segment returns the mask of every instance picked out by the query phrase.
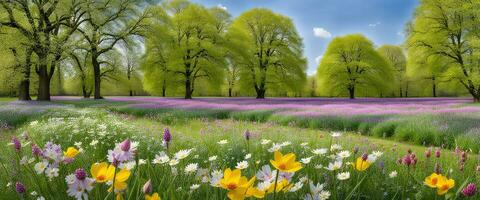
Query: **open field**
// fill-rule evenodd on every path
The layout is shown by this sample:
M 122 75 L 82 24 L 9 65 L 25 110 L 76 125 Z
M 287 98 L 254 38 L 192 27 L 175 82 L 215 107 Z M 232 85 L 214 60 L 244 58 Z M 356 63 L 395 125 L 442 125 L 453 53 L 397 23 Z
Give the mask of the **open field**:
M 262 100 L 247 98 L 201 98 L 190 100 L 167 98 L 139 97 L 112 97 L 100 102 L 69 97 L 58 97 L 56 102 L 83 107 L 93 105 L 98 107 L 107 106 L 112 111 L 139 116 L 151 116 L 157 118 L 165 123 L 170 123 L 172 119 L 208 118 L 215 119 L 230 119 L 259 122 L 269 122 L 282 125 L 333 131 L 350 131 L 368 135 L 427 146 L 434 145 L 452 149 L 458 146 L 476 152 L 480 151 L 480 105 L 471 103 L 471 99 L 461 98 L 423 98 L 401 99 L 382 99 L 370 98 L 350 100 L 346 99 L 304 98 L 273 98 Z
M 262 118 L 263 111 L 210 112 L 204 109 L 196 111 L 150 108 L 150 112 L 136 110 L 139 102 L 120 102 L 115 98 L 99 101 L 57 98 L 53 103 L 2 102 L 0 112 L 5 127 L 1 136 L 3 143 L 11 143 L 13 137 L 18 139 L 20 146 L 8 145 L 6 150 L 0 153 L 0 158 L 3 168 L 0 172 L 1 193 L 7 199 L 27 198 L 34 199 L 42 196 L 48 199 L 67 199 L 69 194 L 87 195 L 92 199 L 109 199 L 115 196 L 108 191 L 109 185 L 90 172 L 93 163 L 100 162 L 111 163 L 115 152 L 122 152 L 123 140 L 128 139 L 132 142 L 128 151 L 133 156 L 121 161 L 117 168 L 127 170 L 129 175 L 125 180 L 113 178 L 127 187 L 116 185 L 119 189 L 118 195 L 124 199 L 141 199 L 143 185 L 151 178 L 152 191 L 158 193 L 162 199 L 223 199 L 237 191 L 222 184 L 229 178 L 222 173 L 228 168 L 241 168 L 241 174 L 249 179 L 256 175 L 255 182 L 248 186 L 250 198 L 260 197 L 271 199 L 318 199 L 433 199 L 437 197 L 455 199 L 466 198 L 463 190 L 468 183 L 478 183 L 480 176 L 478 169 L 480 158 L 476 153 L 466 148 L 448 150 L 439 145 L 435 147 L 412 145 L 359 134 L 355 131 L 332 132 L 300 126 L 292 122 L 282 125 L 272 120 L 277 110 Z M 276 167 L 269 161 L 274 159 L 274 151 L 294 154 L 302 168 L 294 173 L 281 172 L 279 181 L 275 181 L 275 173 L 271 172 Z M 438 195 L 437 190 L 424 185 L 424 179 L 435 171 L 455 181 L 455 185 L 450 185 L 445 194 Z M 91 186 L 77 192 L 70 189 L 81 180 L 75 177 L 79 168 L 85 169 L 87 180 L 91 180 Z M 16 182 L 23 184 L 27 192 L 20 196 L 15 191 Z M 473 107 L 462 100 L 456 100 L 452 108 Z M 71 158 L 66 159 L 68 146 L 80 151 Z M 164 128 L 169 128 L 170 138 L 164 136 Z M 116 169 L 117 174 L 125 179 L 126 174 Z M 41 149 L 42 154 L 35 154 L 34 146 Z M 274 182 L 278 183 L 278 192 L 273 192 Z M 40 163 L 46 163 L 45 168 L 39 167 Z M 258 101 L 245 99 L 245 103 Z M 146 98 L 159 102 L 158 98 Z M 259 115 L 255 121 L 254 113 Z M 220 102 L 227 100 L 215 99 Z M 257 193 L 250 194 L 255 189 Z

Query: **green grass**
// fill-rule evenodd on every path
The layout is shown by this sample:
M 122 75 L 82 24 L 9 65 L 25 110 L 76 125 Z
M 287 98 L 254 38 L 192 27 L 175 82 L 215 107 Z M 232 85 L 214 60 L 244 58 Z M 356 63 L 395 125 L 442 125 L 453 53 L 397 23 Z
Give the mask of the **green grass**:
M 27 198 L 35 198 L 29 194 L 34 191 L 48 199 L 67 199 L 65 177 L 79 168 L 85 168 L 88 172 L 92 163 L 106 161 L 108 150 L 113 149 L 116 144 L 127 138 L 139 142 L 137 159 L 145 159 L 147 163 L 132 169 L 132 174 L 128 181 L 128 188 L 123 194 L 125 199 L 137 199 L 141 197 L 142 186 L 148 179 L 152 180 L 154 192 L 158 192 L 163 199 L 226 199 L 226 190 L 203 183 L 200 177 L 185 174 L 184 169 L 190 163 L 195 163 L 210 172 L 227 168 L 235 168 L 237 162 L 243 161 L 246 154 L 253 155 L 248 161 L 249 167 L 241 171 L 243 176 L 253 177 L 262 165 L 270 165 L 269 160 L 273 159 L 273 153 L 267 151 L 275 143 L 291 142 L 280 149 L 284 153 L 293 152 L 298 156 L 296 160 L 313 156 L 311 161 L 293 176 L 291 183 L 297 183 L 301 180 L 308 180 L 299 191 L 277 194 L 277 199 L 295 199 L 302 198 L 310 192 L 309 183 L 324 183 L 327 190 L 338 199 L 346 199 L 350 193 L 354 199 L 435 199 L 435 190 L 422 185 L 423 179 L 432 173 L 437 162 L 443 173 L 456 181 L 456 185 L 448 194 L 454 196 L 464 182 L 480 183 L 480 176 L 474 169 L 479 164 L 475 154 L 469 153 L 463 172 L 458 169 L 459 158 L 451 151 L 443 150 L 440 158 L 424 158 L 425 147 L 397 142 L 359 134 L 356 130 L 363 126 L 364 122 L 359 119 L 348 123 L 334 117 L 325 121 L 318 119 L 282 118 L 265 111 L 235 113 L 223 111 L 184 112 L 177 110 L 132 110 L 108 107 L 82 108 L 85 104 L 80 106 L 50 109 L 43 111 L 41 115 L 30 116 L 26 121 L 7 134 L 21 137 L 24 132 L 29 134 L 28 140 L 22 139 L 24 146 L 21 152 L 16 152 L 11 145 L 0 153 L 0 160 L 5 170 L 0 170 L 0 182 L 2 186 L 19 181 L 27 185 Z M 83 150 L 71 164 L 60 164 L 59 176 L 49 181 L 44 174 L 34 174 L 34 165 L 41 160 L 37 158 L 31 163 L 24 165 L 19 164 L 22 157 L 31 158 L 30 145 L 36 144 L 42 147 L 48 140 L 61 145 L 63 150 L 76 144 Z M 360 152 L 346 159 L 340 171 L 351 173 L 351 178 L 345 181 L 336 180 L 333 173 L 323 168 L 316 169 L 319 165 L 326 166 L 333 161 L 327 156 L 315 156 L 311 150 L 318 148 L 329 148 L 331 144 L 338 144 L 351 153 L 356 146 Z M 181 149 L 193 149 L 191 154 L 172 169 L 171 166 L 151 163 L 157 153 L 164 150 L 170 157 Z M 385 152 L 366 172 L 358 172 L 346 163 L 352 162 L 363 153 L 370 153 L 374 151 Z M 105 199 L 109 194 L 107 185 L 97 183 L 89 195 L 90 199 Z M 414 152 L 419 159 L 415 167 L 397 164 L 397 159 L 407 154 L 407 150 Z M 329 127 L 348 127 L 353 131 L 348 131 L 339 138 L 331 138 L 329 132 L 317 130 Z M 1 199 L 19 199 L 13 187 L 0 187 Z M 168 127 L 171 131 L 173 138 L 168 150 L 161 145 L 163 130 Z M 418 130 L 412 124 L 401 129 L 396 128 L 391 137 Z M 415 138 L 413 134 L 412 138 L 417 141 L 436 141 L 436 137 Z M 247 141 L 244 136 L 246 129 L 252 133 L 251 139 Z M 199 184 L 200 188 L 191 192 L 188 188 L 193 184 Z M 389 173 L 394 170 L 398 172 L 397 178 L 389 178 Z M 272 140 L 268 145 L 260 144 L 263 139 Z M 216 161 L 208 161 L 209 156 L 218 156 Z M 227 140 L 227 144 L 221 145 L 216 142 Z M 391 131 L 391 128 L 376 128 L 382 133 L 380 129 Z M 361 128 L 376 130 L 373 125 L 368 128 Z M 465 138 L 464 143 L 473 142 Z M 98 141 L 98 144 L 90 145 L 93 141 Z M 328 122 L 336 125 L 328 126 Z M 267 197 L 272 199 L 272 193 Z

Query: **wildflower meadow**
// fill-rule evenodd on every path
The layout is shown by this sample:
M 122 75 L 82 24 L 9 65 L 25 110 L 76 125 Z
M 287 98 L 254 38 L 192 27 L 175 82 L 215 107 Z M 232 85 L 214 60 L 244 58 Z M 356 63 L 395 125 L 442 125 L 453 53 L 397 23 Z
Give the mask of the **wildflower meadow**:
M 400 143 L 379 138 L 365 136 L 353 131 L 323 131 L 295 126 L 283 126 L 270 122 L 258 122 L 228 119 L 189 118 L 189 120 L 172 119 L 170 123 L 164 123 L 154 116 L 137 117 L 112 111 L 109 107 L 75 106 L 61 102 L 45 105 L 12 104 L 18 108 L 3 108 L 12 113 L 20 113 L 24 110 L 31 109 L 30 118 L 4 132 L 4 150 L 0 155 L 2 166 L 0 178 L 2 184 L 0 191 L 5 199 L 306 199 L 477 199 L 477 184 L 480 179 L 480 158 L 476 152 L 458 147 L 451 149 L 441 146 L 419 146 Z
M 0 0 L 0 200 L 349 200 L 480 200 L 480 33 L 480 0 Z

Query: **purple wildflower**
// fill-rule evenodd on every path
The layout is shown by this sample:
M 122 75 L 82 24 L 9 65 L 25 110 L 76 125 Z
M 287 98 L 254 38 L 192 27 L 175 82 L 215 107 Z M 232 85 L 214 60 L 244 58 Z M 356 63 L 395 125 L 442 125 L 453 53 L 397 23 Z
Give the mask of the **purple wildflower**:
M 170 142 L 172 137 L 169 129 L 167 128 L 165 128 L 164 131 L 163 138 L 166 143 L 169 143 Z
M 20 182 L 16 182 L 15 187 L 17 193 L 21 194 L 25 193 L 26 189 L 24 185 Z
M 32 144 L 32 153 L 33 155 L 38 157 L 42 155 L 42 151 L 36 144 Z
M 21 147 L 21 143 L 17 137 L 13 137 L 12 140 L 13 145 L 15 150 L 18 151 L 20 151 Z
M 82 168 L 80 168 L 75 171 L 75 175 L 78 180 L 85 180 L 85 179 L 87 175 L 84 169 Z
M 244 134 L 246 140 L 250 140 L 251 136 L 251 132 L 250 134 L 249 130 L 246 130 Z
M 473 183 L 468 184 L 464 189 L 463 187 L 462 193 L 464 196 L 469 197 L 474 196 L 476 194 L 477 188 L 475 184 Z
M 131 143 L 129 139 L 125 139 L 120 145 L 120 149 L 123 151 L 129 151 L 130 149 L 130 147 Z

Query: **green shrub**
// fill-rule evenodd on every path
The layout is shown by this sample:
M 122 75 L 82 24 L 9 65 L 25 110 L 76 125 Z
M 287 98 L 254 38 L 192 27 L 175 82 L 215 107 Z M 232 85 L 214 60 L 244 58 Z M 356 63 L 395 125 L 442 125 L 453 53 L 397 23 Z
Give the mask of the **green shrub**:
M 399 125 L 399 121 L 395 121 L 391 120 L 392 121 L 388 121 L 382 122 L 374 126 L 371 131 L 371 135 L 378 137 L 391 137 L 395 134 L 395 130 Z
M 480 128 L 474 128 L 465 134 L 457 136 L 456 142 L 457 140 L 457 145 L 462 149 L 470 149 L 475 153 L 479 153 L 480 151 Z

